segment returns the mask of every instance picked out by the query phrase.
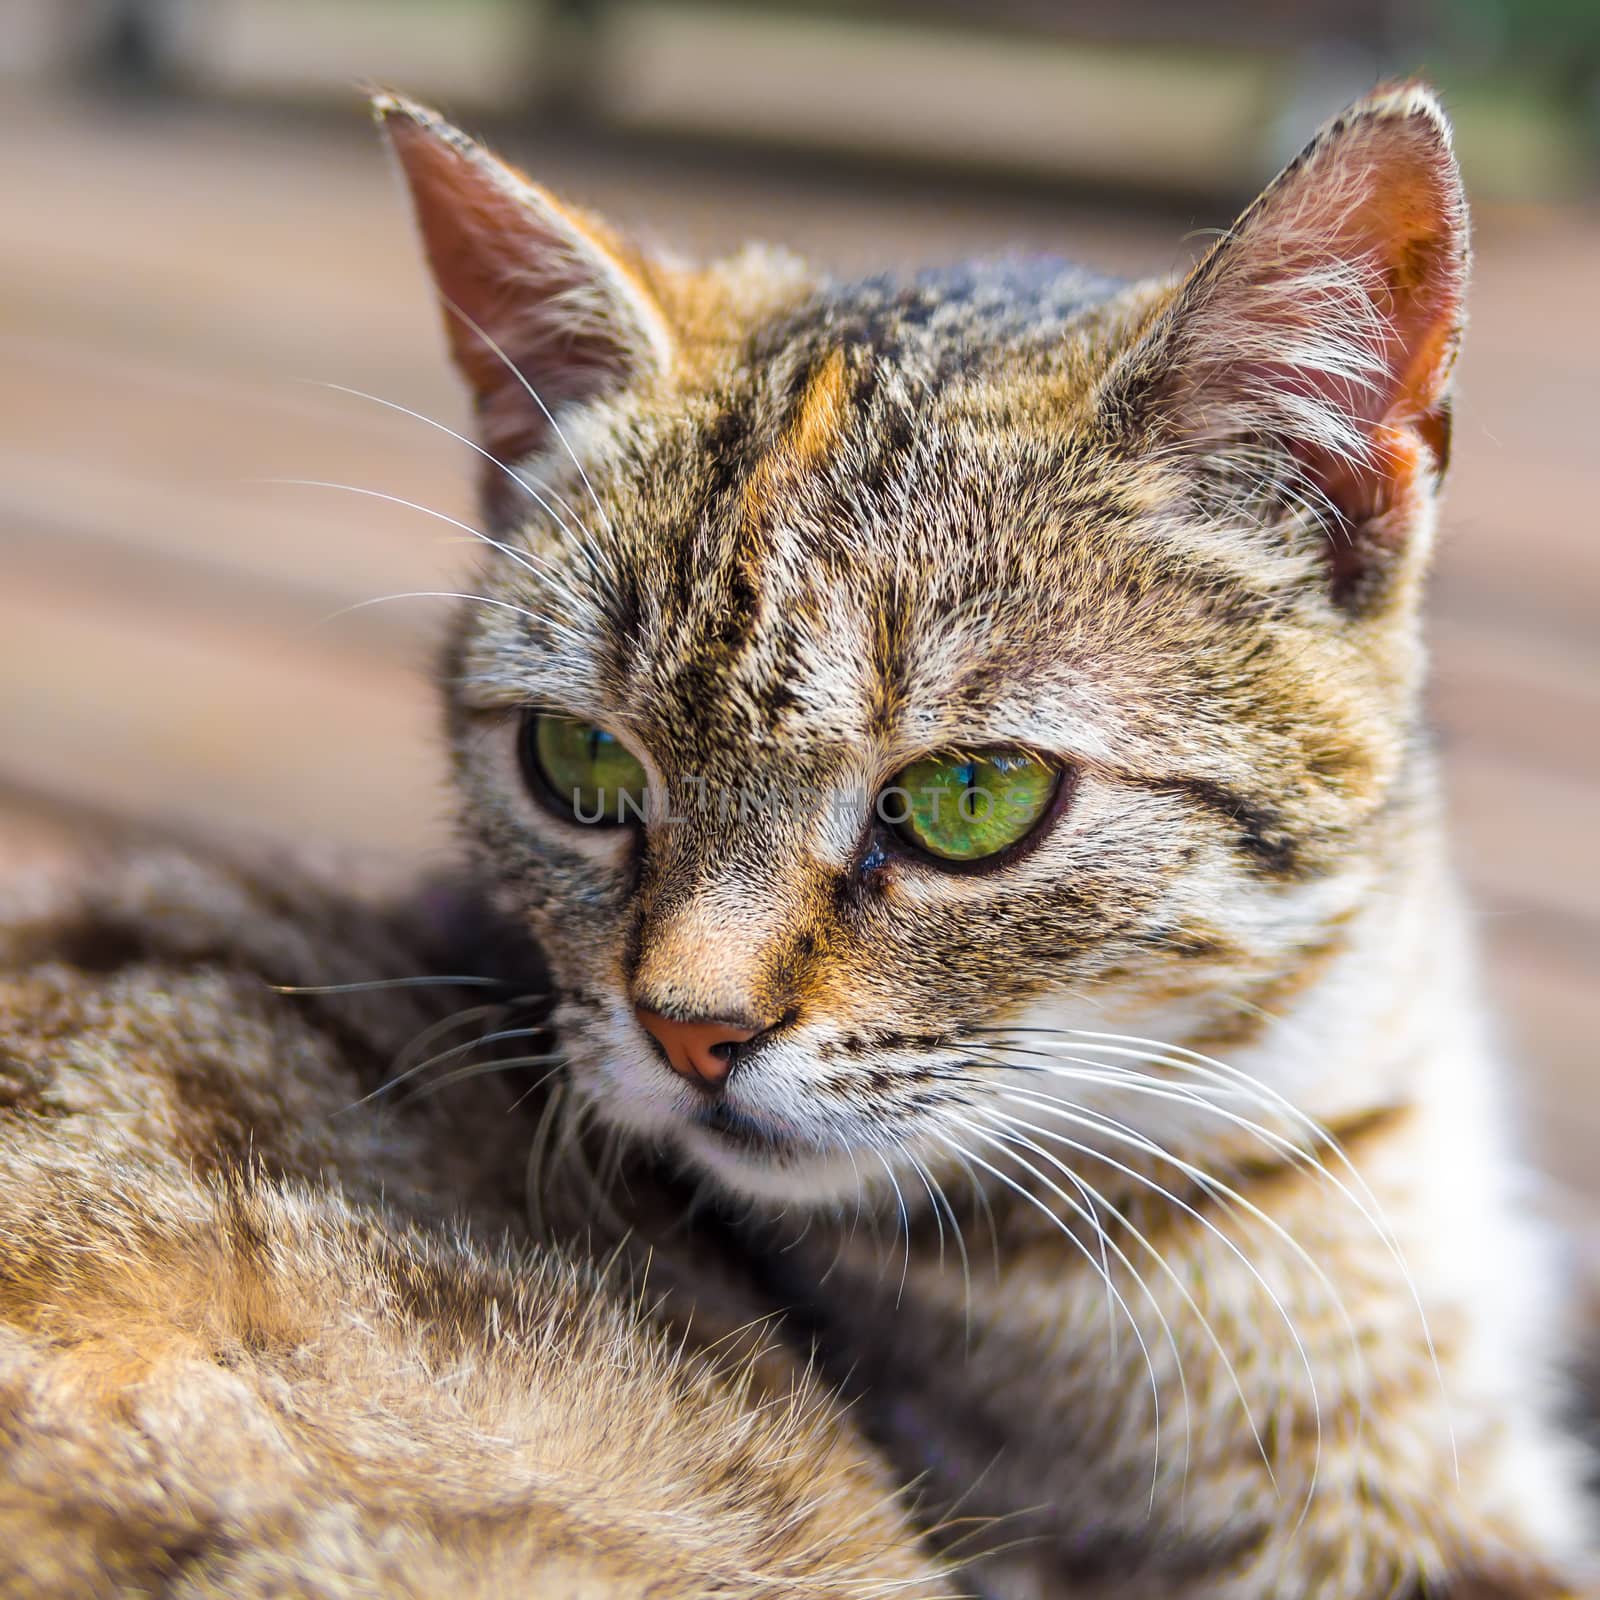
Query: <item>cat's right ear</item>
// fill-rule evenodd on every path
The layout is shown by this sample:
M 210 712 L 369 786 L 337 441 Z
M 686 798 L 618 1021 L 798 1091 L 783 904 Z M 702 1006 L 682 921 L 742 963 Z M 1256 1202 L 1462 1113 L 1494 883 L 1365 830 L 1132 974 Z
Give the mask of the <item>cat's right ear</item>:
M 1468 256 L 1466 205 L 1447 122 L 1430 90 L 1413 83 L 1383 87 L 1330 122 L 1208 253 L 1110 375 L 1104 403 L 1141 443 L 1234 483 L 1250 482 L 1265 467 L 1285 497 L 1305 503 L 1319 514 L 1332 593 L 1352 606 L 1382 593 L 1390 573 L 1417 568 L 1419 510 L 1449 457 L 1451 374 L 1462 329 Z
M 558 407 L 618 390 L 668 370 L 674 344 L 666 317 L 644 278 L 643 261 L 600 222 L 562 204 L 429 110 L 392 94 L 380 94 L 372 104 L 408 185 L 429 266 L 440 297 L 451 352 L 474 397 L 483 447 L 502 462 L 513 463 L 547 447 Z

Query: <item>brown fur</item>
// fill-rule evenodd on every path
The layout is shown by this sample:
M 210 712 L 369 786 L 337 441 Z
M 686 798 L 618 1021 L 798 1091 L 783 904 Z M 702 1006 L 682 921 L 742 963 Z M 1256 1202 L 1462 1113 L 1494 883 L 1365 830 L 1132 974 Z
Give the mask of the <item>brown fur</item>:
M 639 1309 L 635 1279 L 527 1246 L 521 1178 L 532 1123 L 511 1110 L 522 1090 L 504 1074 L 407 1106 L 364 1102 L 403 1045 L 456 1004 L 446 989 L 287 997 L 267 982 L 349 983 L 421 972 L 452 951 L 429 901 L 366 904 L 278 861 L 250 868 L 156 851 L 93 868 L 87 886 L 13 897 L 0 921 L 0 1193 L 0 1591 L 11 1597 L 469 1595 L 657 1596 L 942 1594 L 935 1568 L 910 1540 L 890 1482 L 796 1368 L 695 1353 Z M 568 1219 L 569 1236 L 606 1256 L 604 1228 Z

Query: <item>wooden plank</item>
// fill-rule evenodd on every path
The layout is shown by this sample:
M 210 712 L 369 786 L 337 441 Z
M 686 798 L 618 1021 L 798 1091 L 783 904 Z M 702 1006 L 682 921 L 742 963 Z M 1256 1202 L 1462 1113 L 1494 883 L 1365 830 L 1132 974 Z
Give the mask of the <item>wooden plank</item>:
M 134 607 L 105 591 L 9 573 L 0 598 L 0 634 L 5 651 L 0 698 L 0 776 L 26 787 L 129 813 L 190 818 L 205 825 L 267 830 L 289 840 L 308 835 L 409 852 L 429 848 L 443 837 L 443 790 L 432 697 L 421 674 L 324 646 L 313 627 L 253 626 L 242 611 L 210 612 L 190 606 L 181 590 L 168 604 L 147 595 Z

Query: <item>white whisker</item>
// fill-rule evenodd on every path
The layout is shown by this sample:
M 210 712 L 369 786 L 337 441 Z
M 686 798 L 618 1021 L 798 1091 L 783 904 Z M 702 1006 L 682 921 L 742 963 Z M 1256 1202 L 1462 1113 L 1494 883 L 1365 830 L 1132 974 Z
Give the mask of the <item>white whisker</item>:
M 568 503 L 541 480 L 526 475 L 509 465 L 477 442 L 433 418 L 397 402 L 342 384 L 320 380 L 304 380 L 317 386 L 362 399 L 405 415 L 439 431 L 475 452 L 527 493 L 560 525 L 565 533 L 576 542 L 590 536 L 589 531 Z M 539 490 L 550 492 L 583 531 L 581 535 L 571 527 L 564 516 L 543 497 Z
M 926 1164 L 908 1150 L 906 1155 L 929 1197 L 938 1232 L 939 1265 L 942 1272 L 945 1259 L 945 1234 L 944 1219 L 948 1220 L 962 1268 L 965 1342 L 970 1349 L 972 1308 L 970 1261 L 959 1219 L 937 1178 Z
M 478 337 L 504 365 L 533 401 L 572 461 L 600 519 L 602 527 L 609 538 L 614 540 L 615 534 L 604 507 L 582 463 L 553 415 L 531 382 L 500 344 L 463 309 L 441 293 L 441 302 Z M 583 547 L 598 559 L 601 554 L 587 541 Z
M 921 1183 L 930 1201 L 930 1211 L 934 1218 L 937 1231 L 938 1247 L 937 1260 L 939 1269 L 942 1273 L 945 1262 L 945 1242 L 943 1218 L 934 1199 L 933 1192 L 923 1165 L 911 1151 L 907 1150 L 904 1154 L 911 1169 Z
M 1192 1217 L 1236 1258 L 1267 1298 L 1289 1334 L 1307 1378 L 1316 1434 L 1310 1481 L 1301 1515 L 1308 1509 L 1320 1469 L 1323 1447 L 1322 1408 L 1314 1367 L 1296 1325 L 1282 1301 L 1244 1250 L 1200 1211 L 1158 1181 L 1098 1149 L 1033 1122 L 992 1108 L 982 1108 L 984 1114 L 1110 1166 Z M 1100 1132 L 1110 1132 L 1127 1143 L 1172 1164 L 1204 1189 L 1226 1196 L 1282 1238 L 1328 1290 L 1341 1310 L 1358 1363 L 1362 1360 L 1355 1330 L 1341 1299 L 1319 1267 L 1280 1225 L 1252 1204 L 1147 1138 L 1079 1108 L 1045 1098 L 1007 1093 L 1006 1098 L 1037 1110 L 1057 1114 Z M 1029 1140 L 1029 1147 L 1066 1173 L 1071 1170 Z M 1240 1389 L 1240 1402 L 1249 1408 Z
M 1365 1178 L 1331 1132 L 1275 1090 L 1242 1069 L 1184 1046 L 1127 1035 L 1075 1029 L 1039 1030 L 1071 1040 L 1071 1048 L 1127 1057 L 1152 1065 L 1160 1065 L 1234 1089 L 1303 1128 L 1314 1145 L 1326 1147 L 1355 1186 L 1356 1193 L 1308 1149 L 1278 1132 L 1203 1100 L 1190 1103 L 1211 1105 L 1214 1113 L 1262 1141 L 1300 1169 L 1312 1172 L 1351 1206 L 1380 1240 L 1399 1272 L 1419 1322 L 1433 1375 L 1444 1405 L 1454 1467 L 1459 1473 L 1459 1459 L 1449 1394 L 1421 1295 L 1396 1235 Z
M 488 1004 L 469 1007 L 457 1011 L 423 1028 L 398 1051 L 390 1065 L 391 1082 L 416 1057 L 427 1050 L 433 1041 L 465 1026 L 492 1018 L 504 1018 L 516 1004 L 517 1000 L 499 1000 Z
M 902 1191 L 887 1157 L 882 1150 L 874 1148 L 894 1191 L 898 1207 L 898 1213 L 901 1229 L 904 1236 L 904 1258 L 901 1277 L 896 1299 L 896 1309 L 900 1306 L 903 1299 L 910 1266 L 911 1252 L 911 1238 L 910 1217 Z
M 523 607 L 493 598 L 464 592 L 444 591 L 405 591 L 382 595 L 348 605 L 326 615 L 319 620 L 325 624 L 370 607 L 401 600 L 416 599 L 438 599 L 468 602 L 512 612 L 544 626 L 551 626 L 550 621 Z
M 972 1151 L 936 1132 L 935 1136 L 961 1159 L 975 1164 L 1041 1211 L 1098 1272 L 1100 1267 L 1093 1252 L 1034 1194 Z M 1140 1326 L 1120 1291 L 1112 1288 L 1141 1350 L 1149 1378 L 1154 1417 L 1154 1443 L 1151 1476 L 1150 1503 L 1154 1507 L 1159 1480 L 1161 1420 L 1160 1387 L 1152 1358 Z M 1181 1353 L 1163 1312 L 1145 1281 L 1120 1248 L 1113 1244 L 1110 1248 L 1139 1285 L 1160 1324 L 1173 1354 L 1182 1391 L 1185 1420 L 1185 1475 L 1190 1447 L 1190 1416 Z M 1084 1208 L 1013 1154 L 1012 1158 L 1048 1187 L 1056 1190 L 1063 1202 L 1081 1215 Z M 981 1129 L 946 1110 L 943 1115 L 991 1144 L 999 1143 Z
M 492 988 L 504 987 L 503 980 L 471 975 L 440 975 L 436 976 L 415 976 L 322 985 L 267 985 L 270 991 L 278 994 L 294 996 L 322 996 L 415 987 L 452 986 L 470 986 Z
M 484 1046 L 514 1038 L 535 1037 L 547 1032 L 544 1027 L 529 1027 L 496 1031 L 473 1038 L 459 1045 L 451 1047 L 409 1067 L 388 1079 L 368 1094 L 346 1107 L 346 1111 L 357 1109 L 383 1096 L 388 1095 L 412 1079 L 444 1062 Z
M 535 1082 L 534 1088 L 551 1077 L 565 1065 L 565 1057 L 546 1053 L 471 1063 L 435 1079 L 431 1079 L 414 1090 L 407 1103 L 426 1099 L 456 1084 L 475 1078 L 523 1068 L 530 1066 L 555 1064 L 551 1071 Z
M 374 499 L 415 511 L 456 528 L 471 538 L 505 555 L 544 584 L 549 590 L 576 610 L 582 606 L 579 598 L 564 582 L 558 570 L 534 556 L 523 552 L 448 514 L 406 498 L 370 488 L 333 481 L 292 478 L 267 478 L 254 481 L 267 485 L 314 488 L 334 490 Z M 523 613 L 575 637 L 579 637 L 571 628 L 531 612 Z M 482 598 L 469 596 L 449 596 L 453 598 Z
M 549 1096 L 537 1122 L 530 1142 L 524 1170 L 524 1202 L 533 1238 L 541 1240 L 548 1236 L 543 1202 L 545 1183 L 548 1175 L 546 1159 L 554 1129 L 561 1119 L 569 1085 L 564 1081 L 559 1083 Z

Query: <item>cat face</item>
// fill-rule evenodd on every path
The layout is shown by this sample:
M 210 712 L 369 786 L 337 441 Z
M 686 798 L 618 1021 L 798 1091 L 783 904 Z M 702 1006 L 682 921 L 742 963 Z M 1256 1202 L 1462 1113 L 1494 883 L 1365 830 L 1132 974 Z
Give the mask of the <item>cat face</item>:
M 456 619 L 443 674 L 465 826 L 503 903 L 547 951 L 572 1085 L 603 1118 L 663 1144 L 731 1189 L 792 1204 L 857 1196 L 860 1186 L 995 1159 L 1019 1094 L 1119 1118 L 1147 1127 L 1193 1119 L 1181 1101 L 1131 1105 L 1105 1046 L 1059 1055 L 1063 1027 L 1247 1054 L 1315 973 L 1350 957 L 1350 925 L 1393 864 L 1418 792 L 1411 737 L 1419 666 L 1413 611 L 1444 440 L 1465 260 L 1463 209 L 1445 127 L 1423 93 L 1378 96 L 1326 130 L 1183 284 L 1119 287 L 1050 262 L 837 285 L 768 253 L 692 271 L 641 255 L 596 221 L 563 207 L 415 106 L 382 101 L 483 426 L 487 541 L 475 594 Z

